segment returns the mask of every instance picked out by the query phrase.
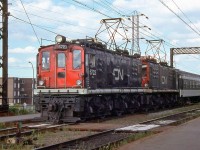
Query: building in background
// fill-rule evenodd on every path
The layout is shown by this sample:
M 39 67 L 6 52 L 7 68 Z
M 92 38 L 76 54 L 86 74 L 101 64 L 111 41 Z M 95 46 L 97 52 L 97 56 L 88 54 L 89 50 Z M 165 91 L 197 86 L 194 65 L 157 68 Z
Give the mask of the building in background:
M 21 78 L 13 77 L 9 77 L 8 80 L 8 95 L 9 105 L 20 104 L 26 103 L 28 104 L 32 104 L 32 91 L 33 83 L 32 78 Z M 0 76 L 0 84 L 2 84 L 2 79 Z M 0 104 L 2 103 L 1 96 L 0 98 Z

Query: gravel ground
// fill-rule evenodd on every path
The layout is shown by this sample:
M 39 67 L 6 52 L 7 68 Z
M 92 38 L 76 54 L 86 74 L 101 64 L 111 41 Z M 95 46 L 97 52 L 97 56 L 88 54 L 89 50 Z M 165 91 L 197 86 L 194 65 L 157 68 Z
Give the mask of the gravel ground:
M 112 129 L 129 125 L 135 124 L 139 122 L 154 118 L 179 112 L 195 108 L 200 108 L 200 104 L 196 104 L 198 105 L 193 105 L 185 107 L 179 108 L 157 112 L 146 114 L 140 114 L 126 115 L 122 117 L 113 119 L 109 119 L 104 121 L 98 122 L 98 120 L 94 123 L 90 122 L 73 125 L 66 126 L 59 129 L 54 132 L 50 132 L 40 133 L 36 134 L 36 133 L 29 137 L 30 140 L 24 143 L 28 144 L 29 143 L 30 145 L 22 146 L 22 144 L 14 145 L 10 145 L 8 146 L 4 143 L 0 143 L 0 150 L 7 149 L 12 150 L 26 150 L 33 149 L 35 145 L 37 147 L 50 145 L 61 142 L 90 135 L 94 134 L 98 131 L 100 131 Z M 34 145 L 31 145 L 33 143 Z
M 85 131 L 69 131 L 66 129 L 61 130 L 63 131 L 57 131 L 53 133 L 54 132 L 46 132 L 45 134 L 38 136 L 38 140 L 34 142 L 37 145 L 46 145 L 44 146 L 52 145 L 54 143 L 58 143 L 71 140 L 73 139 L 82 137 L 91 135 L 96 133 L 97 132 Z

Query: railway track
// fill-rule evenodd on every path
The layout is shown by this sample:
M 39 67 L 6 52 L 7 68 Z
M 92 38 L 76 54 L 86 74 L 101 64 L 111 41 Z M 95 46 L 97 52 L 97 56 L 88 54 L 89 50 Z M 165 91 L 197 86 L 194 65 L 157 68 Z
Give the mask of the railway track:
M 55 130 L 56 128 L 66 126 L 67 124 L 54 125 L 48 124 L 37 124 L 35 125 L 30 125 L 22 126 L 20 129 L 16 127 L 10 128 L 8 128 L 0 130 L 0 140 L 3 140 L 8 138 L 19 137 L 31 135 L 32 133 L 36 133 L 40 132 L 47 131 Z
M 175 125 L 199 116 L 200 114 L 200 109 L 198 108 L 199 109 L 194 109 L 187 111 L 182 112 L 153 119 L 146 121 L 140 122 L 139 124 L 135 125 L 128 126 L 110 130 L 98 133 L 93 135 L 80 138 L 69 141 L 64 142 L 48 146 L 42 147 L 35 149 L 36 150 L 74 150 L 80 150 L 84 149 L 88 150 L 103 149 L 109 149 L 109 145 L 110 146 L 124 140 L 126 140 L 133 136 L 139 132 L 147 132 L 156 127 L 158 128 L 164 126 L 171 125 Z M 145 128 L 147 127 L 148 128 L 149 126 L 153 127 L 149 129 L 142 129 L 141 131 L 141 127 Z

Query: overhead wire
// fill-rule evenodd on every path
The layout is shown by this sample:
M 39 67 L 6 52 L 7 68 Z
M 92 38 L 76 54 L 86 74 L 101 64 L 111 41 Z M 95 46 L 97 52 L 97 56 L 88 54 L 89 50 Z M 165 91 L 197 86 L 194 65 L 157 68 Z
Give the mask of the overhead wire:
M 174 11 L 166 4 L 161 0 L 158 0 L 167 8 L 177 17 L 183 22 L 191 29 L 193 30 L 191 31 L 193 31 L 200 36 L 199 30 L 196 31 L 193 27 L 192 27 L 183 19 L 176 13 L 174 12 L 176 11 Z M 189 21 L 193 24 L 191 21 L 180 8 L 176 3 L 172 0 L 173 2 L 176 6 L 184 15 Z M 200 60 L 200 58 L 194 57 L 194 56 L 190 54 L 188 55 L 196 59 Z
M 32 25 L 44 30 L 45 30 L 52 33 L 57 35 L 59 33 L 54 32 L 51 30 L 49 30 L 45 28 L 35 24 L 32 24 Z M 12 17 L 25 23 L 29 24 L 31 23 L 20 18 L 16 17 L 12 15 L 9 15 Z
M 116 13 L 119 15 L 122 15 L 122 13 L 116 10 L 109 5 L 108 5 L 103 1 L 98 1 L 94 0 L 94 2 L 100 5 L 104 8 L 105 7 L 108 9 L 110 9 L 108 10 Z M 101 2 L 102 2 L 102 3 L 101 4 Z
M 96 10 L 97 9 L 92 8 L 87 5 L 82 3 L 82 2 L 76 0 L 72 0 L 78 4 L 81 4 L 83 7 L 90 8 L 90 10 L 94 11 L 103 15 L 107 17 L 111 18 L 111 16 L 109 16 L 101 12 Z M 114 10 L 117 14 L 122 16 L 122 14 L 115 10 Z M 61 0 L 67 3 L 69 3 L 69 1 Z M 156 36 L 151 33 L 149 34 L 153 35 L 154 37 Z M 107 0 L 106 2 L 110 4 Z M 113 9 L 111 6 L 110 9 Z M 98 2 L 97 4 L 99 4 Z M 41 17 L 40 15 L 39 17 Z M 148 32 L 147 30 L 146 32 Z M 168 45 L 170 45 L 169 43 Z M 95 2 L 96 2 L 96 1 L 95 0 Z M 33 15 L 33 14 L 32 13 L 32 15 Z M 94 28 L 94 30 L 95 30 L 95 29 Z
M 56 34 L 57 34 L 59 33 L 53 32 L 51 31 L 53 30 L 49 30 L 37 25 L 33 24 L 33 26 L 35 26 L 39 28 L 43 29 L 49 32 Z M 13 17 L 16 19 L 17 19 L 26 23 L 31 24 L 29 22 L 25 21 L 22 19 L 12 16 Z M 103 13 L 99 13 L 99 11 L 94 11 L 100 14 L 105 16 L 109 17 L 111 16 L 106 15 Z M 155 38 L 156 38 L 154 34 L 150 33 L 148 33 L 152 35 L 152 36 L 146 34 L 146 36 L 148 36 L 152 38 L 153 35 L 154 37 Z M 96 9 L 92 8 L 94 9 L 89 9 L 93 11 Z M 145 35 L 145 33 L 139 32 L 141 33 Z M 120 14 L 116 12 L 118 15 Z M 80 4 L 83 6 L 85 5 Z M 173 46 L 175 45 L 170 45 Z M 77 0 L 73 0 L 75 1 Z M 50 9 L 49 11 L 51 11 Z M 79 3 L 80 3 L 80 2 L 79 1 Z M 82 8 L 83 8 L 83 7 L 82 6 Z M 141 23 L 141 22 L 140 21 L 140 23 Z M 147 32 L 147 31 L 146 30 L 146 32 Z M 149 31 L 148 30 L 148 32 L 149 32 Z M 176 45 L 176 47 L 177 47 L 177 46 Z M 197 59 L 198 59 L 198 58 L 197 57 Z
M 82 5 L 83 6 L 89 8 L 91 10 L 101 14 L 105 16 L 109 17 L 111 17 L 101 12 L 96 10 L 97 9 L 92 8 L 85 4 L 79 1 L 75 0 L 72 0 L 75 2 Z M 152 38 L 153 35 L 154 37 L 158 38 L 160 37 L 156 36 L 150 32 L 149 31 L 145 31 L 152 35 L 152 36 L 147 35 L 147 34 L 140 32 L 141 33 L 144 35 L 145 35 Z M 166 45 L 171 46 L 178 47 L 174 45 L 165 41 L 166 43 Z M 121 13 L 118 13 L 115 11 L 118 15 L 120 14 L 121 16 Z M 112 7 L 109 8 L 114 9 Z
M 123 15 L 123 13 L 126 14 L 124 11 L 125 11 L 125 9 L 121 7 L 120 8 L 119 10 L 118 8 L 116 7 L 114 7 L 112 3 L 107 1 L 108 0 L 100 0 L 104 3 L 107 3 L 109 7 L 111 5 L 113 7 L 110 7 L 122 13 Z M 124 10 L 122 11 L 120 10 L 121 9 L 122 9 Z
M 71 26 L 78 26 L 83 28 L 92 30 L 96 30 L 97 29 L 87 27 L 74 24 L 62 21 L 58 20 L 45 17 L 37 15 L 30 13 L 27 14 L 40 18 L 41 18 L 52 21 L 57 22 L 63 23 Z M 13 9 L 9 9 L 15 11 L 22 13 L 24 12 L 17 10 Z
M 31 26 L 37 39 L 39 43 L 40 46 L 40 41 L 34 28 L 30 19 L 26 10 L 22 1 L 23 0 L 20 0 L 21 3 L 25 12 Z
M 142 30 L 144 30 L 153 36 L 159 39 L 163 39 L 165 38 L 161 38 L 148 31 L 144 29 Z M 174 45 L 169 42 L 165 41 L 165 42 L 167 46 L 171 46 L 178 47 Z M 125 16 L 121 14 L 122 13 L 117 12 L 118 15 Z M 142 24 L 141 21 L 140 24 Z M 113 9 L 112 7 L 111 9 Z M 115 11 L 116 13 L 116 10 Z M 110 18 L 111 18 L 111 17 L 110 16 Z M 132 22 L 132 21 L 131 20 L 131 22 Z M 143 25 L 144 25 L 144 24 L 143 23 Z M 131 27 L 130 26 L 130 28 L 131 28 Z M 141 33 L 141 32 L 140 31 L 140 33 Z M 149 35 L 149 37 L 150 37 L 150 36 Z
M 161 38 L 151 33 L 151 32 L 147 31 L 146 29 L 142 29 L 145 30 L 147 33 L 151 34 L 152 36 L 148 35 L 140 31 L 140 33 L 151 38 L 152 38 L 156 40 L 156 39 L 162 39 Z M 169 47 L 178 47 L 178 46 L 166 41 L 164 41 L 165 42 L 165 45 L 169 46 Z M 200 59 L 191 55 L 188 55 L 196 59 Z M 119 13 L 117 13 L 118 15 Z M 129 28 L 131 28 L 130 26 Z M 152 37 L 152 36 L 154 36 Z
M 45 11 L 49 13 L 50 12 L 51 12 L 58 15 L 58 14 L 63 15 L 63 13 L 61 13 L 61 12 L 50 9 L 47 9 L 39 7 L 36 6 L 31 3 L 26 4 L 32 7 L 30 8 L 33 8 Z M 82 20 L 90 21 L 90 20 L 84 17 L 76 16 L 76 18 L 80 18 Z M 65 18 L 70 18 L 71 19 L 71 17 L 70 17 L 67 15 L 66 14 Z M 65 2 L 73 5 L 73 3 L 71 3 L 68 1 Z M 18 1 L 15 0 L 11 0 L 16 2 Z M 79 7 L 81 6 L 77 5 L 75 6 Z M 83 8 L 85 7 L 80 7 Z
M 158 1 L 160 2 L 169 10 L 177 17 L 185 24 L 194 32 L 198 35 L 200 36 L 200 33 L 198 32 L 192 27 L 183 19 L 174 11 L 166 4 L 161 0 Z
M 81 2 L 76 0 L 71 0 L 73 1 L 91 10 L 103 15 L 110 18 L 110 16 L 106 15 L 108 14 L 102 13 L 102 12 L 91 7 Z M 64 1 L 66 0 L 62 0 Z
M 189 22 L 195 27 L 198 32 L 200 32 L 200 31 L 197 27 L 189 18 L 182 10 L 174 0 L 171 1 L 174 3 L 174 4 L 180 11 Z

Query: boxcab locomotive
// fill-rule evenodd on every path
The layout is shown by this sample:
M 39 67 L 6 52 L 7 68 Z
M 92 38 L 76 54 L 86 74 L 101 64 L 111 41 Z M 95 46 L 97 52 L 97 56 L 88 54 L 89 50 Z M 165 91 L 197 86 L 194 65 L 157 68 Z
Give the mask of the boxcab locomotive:
M 153 89 L 164 89 L 168 90 L 171 89 L 178 89 L 178 83 L 176 82 L 178 78 L 178 74 L 177 74 L 176 70 L 170 67 L 165 63 L 164 62 L 158 63 L 157 63 L 156 59 L 153 58 L 149 56 L 141 57 L 142 65 L 142 87 L 147 87 Z
M 121 113 L 128 109 L 128 104 L 129 102 L 129 109 L 133 109 L 135 102 L 130 100 L 127 102 L 118 99 L 126 97 L 120 94 L 129 90 L 123 88 L 141 87 L 141 63 L 139 59 L 135 59 L 126 56 L 128 52 L 119 51 L 116 53 L 106 49 L 105 45 L 97 42 L 92 39 L 75 40 L 71 42 L 66 42 L 63 36 L 57 36 L 56 39 L 58 43 L 54 45 L 45 46 L 40 48 L 37 57 L 37 77 L 38 85 L 36 90 L 35 88 L 35 98 L 36 110 L 41 112 L 43 118 L 52 121 L 58 121 L 60 120 L 65 121 L 76 120 L 91 117 L 110 115 L 112 113 Z M 114 93 L 116 98 L 111 101 Z M 133 91 L 136 92 L 137 88 Z
M 41 112 L 41 117 L 46 120 L 54 122 L 75 122 L 81 119 L 84 119 L 96 117 L 104 117 L 113 114 L 119 115 L 123 113 L 131 112 L 131 113 L 140 109 L 147 111 L 149 109 L 156 109 L 160 107 L 165 107 L 175 105 L 178 103 L 179 91 L 179 81 L 183 81 L 179 77 L 180 71 L 174 69 L 148 60 L 148 59 L 142 59 L 129 55 L 127 51 L 117 50 L 116 51 L 108 50 L 105 45 L 93 39 L 79 39 L 68 42 L 65 37 L 58 35 L 56 38 L 57 43 L 52 45 L 42 46 L 39 50 L 37 56 L 37 89 L 34 90 L 34 100 L 37 112 Z M 192 95 L 182 94 L 181 97 L 187 97 Z M 196 74 L 195 79 L 200 79 Z

